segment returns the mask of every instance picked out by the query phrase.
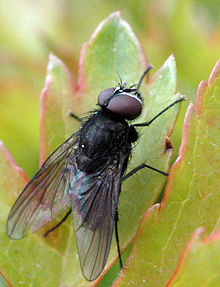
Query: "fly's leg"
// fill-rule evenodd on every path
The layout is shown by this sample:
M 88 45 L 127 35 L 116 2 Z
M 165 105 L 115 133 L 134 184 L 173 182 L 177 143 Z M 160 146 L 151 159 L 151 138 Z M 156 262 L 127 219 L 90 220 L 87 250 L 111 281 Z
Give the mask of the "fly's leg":
M 185 100 L 185 99 L 183 96 L 181 97 L 180 98 L 176 100 L 160 112 L 149 121 L 143 123 L 139 123 L 131 125 L 131 126 L 135 127 L 136 126 L 148 126 L 156 119 L 169 109 L 176 104 L 180 102 Z
M 84 121 L 73 113 L 71 111 L 69 115 L 75 119 L 82 124 L 83 122 Z
M 132 170 L 121 179 L 122 182 L 140 170 L 144 168 L 148 168 L 152 170 L 157 172 L 166 176 L 168 176 L 168 173 L 166 173 L 155 168 L 145 164 L 144 162 Z M 116 209 L 115 220 L 115 231 L 117 246 L 118 255 L 119 259 L 120 267 L 122 270 L 123 266 L 121 255 L 119 242 L 118 227 L 118 219 L 119 221 L 118 213 L 118 209 Z
M 178 103 L 186 99 L 183 96 L 176 100 L 160 112 L 149 121 L 142 123 L 138 123 L 130 126 L 136 127 L 134 126 L 148 126 L 155 120 L 165 112 L 173 106 Z M 143 163 L 135 168 L 122 178 L 122 181 L 126 179 L 134 174 L 140 170 L 144 168 L 148 168 L 160 173 L 166 176 L 168 176 L 168 174 L 155 168 L 145 164 L 146 163 Z
M 144 168 L 148 168 L 159 173 L 164 175 L 166 176 L 170 175 L 168 173 L 161 171 L 155 168 L 145 164 L 146 163 L 143 163 L 141 164 L 132 170 L 127 174 L 123 177 L 121 181 L 124 181 L 125 180 L 140 170 Z
M 121 255 L 119 240 L 118 227 L 118 219 L 119 221 L 118 213 L 118 209 L 116 209 L 115 218 L 115 233 L 116 237 L 117 249 L 119 260 L 120 267 L 122 270 L 123 266 Z
M 166 173 L 155 168 L 145 164 L 146 163 L 143 163 L 132 170 L 120 180 L 123 181 L 125 180 L 140 170 L 144 168 L 148 168 L 153 170 L 166 176 L 168 176 L 168 173 Z M 121 270 L 123 267 L 123 265 L 121 256 L 119 240 L 118 227 L 118 219 L 119 221 L 118 213 L 118 209 L 116 209 L 115 220 L 115 231 L 117 247 L 118 254 L 120 266 Z
M 44 233 L 44 237 L 45 237 L 51 232 L 55 230 L 64 222 L 65 222 L 69 215 L 71 214 L 72 210 L 73 209 L 70 209 L 63 218 L 60 222 L 57 222 L 59 223 L 55 225 L 55 226 L 48 230 Z

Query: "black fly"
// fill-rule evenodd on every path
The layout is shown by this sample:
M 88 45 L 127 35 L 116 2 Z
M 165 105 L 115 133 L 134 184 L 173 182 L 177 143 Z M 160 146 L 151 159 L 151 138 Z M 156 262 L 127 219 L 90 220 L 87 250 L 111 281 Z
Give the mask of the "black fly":
M 69 138 L 49 156 L 36 174 L 24 189 L 14 204 L 8 217 L 7 226 L 8 236 L 12 239 L 19 239 L 24 237 L 29 229 L 36 231 L 68 209 L 67 215 L 54 227 L 46 232 L 45 236 L 59 226 L 72 213 L 81 269 L 86 279 L 90 281 L 95 280 L 101 273 L 107 261 L 114 227 L 115 227 L 116 237 L 120 265 L 122 268 L 122 263 L 119 245 L 118 230 L 118 202 L 121 189 L 121 182 L 139 170 L 146 167 L 150 168 L 167 176 L 167 174 L 143 163 L 139 166 L 124 176 L 131 153 L 132 145 L 139 138 L 135 126 L 148 126 L 159 116 L 172 106 L 184 99 L 183 97 L 174 102 L 148 122 L 130 125 L 126 121 L 135 119 L 141 114 L 143 101 L 139 89 L 146 74 L 152 67 L 148 66 L 137 85 L 128 88 L 126 83 L 121 83 L 119 87 L 107 89 L 101 92 L 98 98 L 99 109 L 92 114 L 82 125 L 81 129 Z

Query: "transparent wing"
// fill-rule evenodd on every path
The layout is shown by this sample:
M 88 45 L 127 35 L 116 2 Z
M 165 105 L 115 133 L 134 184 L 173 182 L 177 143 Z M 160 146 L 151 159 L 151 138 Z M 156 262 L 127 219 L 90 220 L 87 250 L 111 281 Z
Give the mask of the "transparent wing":
M 108 257 L 112 236 L 114 226 L 115 214 L 118 203 L 118 199 L 120 191 L 122 167 L 124 160 L 118 160 L 109 164 L 108 164 L 99 172 L 87 175 L 79 170 L 71 183 L 71 188 L 73 195 L 73 204 L 72 208 L 74 225 L 81 268 L 84 275 L 87 280 L 92 281 L 98 277 L 102 271 L 106 263 Z
M 74 158 L 75 152 L 74 148 L 77 141 L 78 133 L 75 133 L 53 152 L 43 164 L 39 170 L 26 186 L 14 204 L 9 214 L 7 224 L 7 232 L 9 237 L 13 239 L 19 239 L 24 237 L 29 229 L 33 231 L 38 230 L 50 221 L 58 216 L 66 209 L 71 206 L 72 198 L 68 188 L 69 178 L 70 162 L 74 162 Z M 71 171 L 75 173 L 74 165 L 71 165 Z

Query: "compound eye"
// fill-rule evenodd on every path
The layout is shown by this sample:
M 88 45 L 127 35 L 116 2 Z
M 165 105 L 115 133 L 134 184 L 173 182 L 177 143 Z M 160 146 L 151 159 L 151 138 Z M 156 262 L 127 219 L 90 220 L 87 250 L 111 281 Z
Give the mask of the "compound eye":
M 113 113 L 114 113 L 121 116 L 125 119 L 131 120 L 136 118 L 141 114 L 142 110 L 142 101 L 136 96 L 132 94 L 123 92 L 119 92 L 112 96 L 115 92 L 115 88 L 109 88 L 100 93 L 98 100 L 99 105 L 106 108 Z M 108 99 L 110 101 L 108 102 L 107 103 L 107 107 L 105 104 Z
M 114 94 L 115 90 L 115 88 L 109 88 L 105 90 L 100 93 L 98 97 L 98 103 L 101 107 L 105 106 L 104 103 L 109 100 L 110 97 Z
M 131 120 L 136 118 L 141 114 L 142 110 L 142 104 L 141 100 L 136 97 L 135 97 L 132 95 L 121 93 L 121 94 L 117 96 L 112 98 L 109 103 L 107 107 L 108 109 L 114 113 L 119 115 L 126 119 Z

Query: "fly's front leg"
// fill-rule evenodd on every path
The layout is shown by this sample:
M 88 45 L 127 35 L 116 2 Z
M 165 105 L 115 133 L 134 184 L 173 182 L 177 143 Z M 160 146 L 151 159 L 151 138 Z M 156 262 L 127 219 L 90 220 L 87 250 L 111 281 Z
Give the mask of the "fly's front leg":
M 68 114 L 82 124 L 83 122 L 84 121 L 73 113 L 71 112 Z
M 181 96 L 180 98 L 176 100 L 172 103 L 169 105 L 155 116 L 149 121 L 141 123 L 139 123 L 131 125 L 131 126 L 135 127 L 142 126 L 148 126 L 155 120 L 165 112 L 173 106 L 178 103 L 185 100 L 184 96 Z M 141 164 L 135 168 L 122 178 L 122 182 L 123 181 L 131 176 L 140 170 L 144 168 L 148 168 L 162 174 L 166 176 L 168 176 L 168 173 L 161 171 L 155 168 L 145 164 L 144 162 L 143 164 Z
M 136 127 L 139 126 L 148 126 L 155 120 L 165 112 L 173 106 L 178 103 L 185 100 L 185 98 L 186 97 L 182 96 L 180 98 L 176 100 L 160 112 L 149 121 L 143 123 L 139 123 L 131 125 L 131 126 L 135 127 L 136 125 Z

